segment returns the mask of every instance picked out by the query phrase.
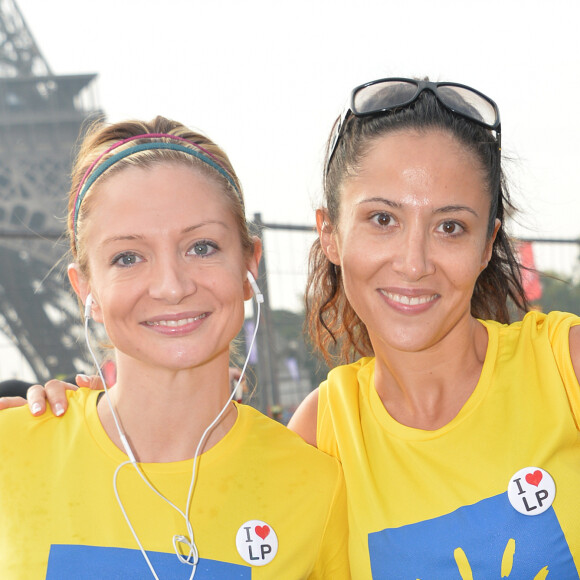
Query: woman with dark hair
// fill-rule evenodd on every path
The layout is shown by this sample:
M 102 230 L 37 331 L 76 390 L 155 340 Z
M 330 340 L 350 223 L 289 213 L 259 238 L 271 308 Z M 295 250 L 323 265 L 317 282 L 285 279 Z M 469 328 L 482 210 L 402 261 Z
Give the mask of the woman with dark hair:
M 501 165 L 499 108 L 486 95 L 463 85 L 403 79 L 383 79 L 355 88 L 348 110 L 337 122 L 329 142 L 324 179 L 324 207 L 316 211 L 319 238 L 312 249 L 306 300 L 309 335 L 329 364 L 349 362 L 332 370 L 321 387 L 307 398 L 289 424 L 309 442 L 341 460 L 347 484 L 352 578 L 498 578 L 546 578 L 577 578 L 580 555 L 580 435 L 580 318 L 571 314 L 528 312 L 521 321 L 508 325 L 510 300 L 515 309 L 528 310 L 517 261 L 504 225 L 511 206 Z

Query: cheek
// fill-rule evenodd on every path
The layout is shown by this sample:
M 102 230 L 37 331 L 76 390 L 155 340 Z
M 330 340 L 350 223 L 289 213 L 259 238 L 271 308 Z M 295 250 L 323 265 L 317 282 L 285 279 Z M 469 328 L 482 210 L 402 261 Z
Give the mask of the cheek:
M 390 240 L 380 236 L 364 235 L 356 235 L 342 240 L 340 250 L 340 262 L 352 277 L 367 277 L 384 266 L 392 263 L 397 246 Z
M 368 301 L 373 293 L 389 279 L 388 266 L 389 260 L 384 248 L 370 248 L 367 243 L 364 248 L 357 248 L 354 244 L 341 254 L 341 271 L 343 287 L 347 298 L 355 310 L 363 312 L 368 306 Z
M 446 258 L 446 269 L 449 278 L 453 285 L 457 287 L 464 288 L 472 292 L 478 278 L 485 267 L 485 254 L 483 250 L 479 252 L 466 252 L 460 256 L 452 254 Z
M 120 327 L 123 323 L 130 315 L 135 313 L 135 306 L 138 301 L 140 291 L 137 284 L 113 284 L 103 285 L 99 292 L 99 314 L 106 331 L 110 335 L 115 333 L 115 329 Z
M 238 323 L 243 320 L 245 309 L 244 303 L 246 299 L 244 291 L 245 270 L 242 272 L 236 265 L 227 271 L 216 273 L 216 275 L 207 280 L 207 284 L 198 284 L 195 299 L 206 300 L 206 297 L 209 293 L 212 297 L 211 301 L 222 310 L 230 312 L 229 316 Z

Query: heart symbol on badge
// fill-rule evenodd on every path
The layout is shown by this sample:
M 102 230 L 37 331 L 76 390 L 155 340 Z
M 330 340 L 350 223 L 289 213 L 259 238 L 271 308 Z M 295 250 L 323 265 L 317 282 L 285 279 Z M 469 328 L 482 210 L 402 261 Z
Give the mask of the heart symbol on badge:
M 528 483 L 537 487 L 541 481 L 543 477 L 543 473 L 539 470 L 534 471 L 536 472 L 526 474 L 525 479 Z
M 263 540 L 270 534 L 270 530 L 269 526 L 265 525 L 263 526 L 256 526 L 255 529 L 256 534 Z

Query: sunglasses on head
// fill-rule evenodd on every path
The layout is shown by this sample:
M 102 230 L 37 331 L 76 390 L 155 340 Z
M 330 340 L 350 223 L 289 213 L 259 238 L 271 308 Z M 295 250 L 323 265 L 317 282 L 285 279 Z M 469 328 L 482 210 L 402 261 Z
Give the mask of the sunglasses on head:
M 501 128 L 499 110 L 495 102 L 484 94 L 468 86 L 456 83 L 444 82 L 433 82 L 402 78 L 387 78 L 369 82 L 355 88 L 351 93 L 350 106 L 346 108 L 337 124 L 331 140 L 325 170 L 326 175 L 340 139 L 351 116 L 362 117 L 380 114 L 408 106 L 417 100 L 421 93 L 426 90 L 431 92 L 441 104 L 453 113 L 461 116 L 482 126 L 495 131 L 499 149 L 501 149 Z

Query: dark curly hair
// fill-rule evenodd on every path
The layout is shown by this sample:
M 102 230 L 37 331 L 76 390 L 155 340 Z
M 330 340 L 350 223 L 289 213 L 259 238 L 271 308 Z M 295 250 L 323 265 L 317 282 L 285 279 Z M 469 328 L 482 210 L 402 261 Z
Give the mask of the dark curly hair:
M 382 136 L 395 131 L 408 130 L 423 132 L 434 129 L 448 132 L 478 158 L 484 170 L 484 177 L 492 201 L 488 221 L 488 236 L 492 235 L 496 218 L 502 221 L 493 245 L 491 260 L 477 280 L 471 302 L 471 312 L 474 317 L 509 323 L 508 298 L 524 313 L 529 307 L 522 285 L 520 269 L 512 243 L 505 229 L 505 218 L 515 209 L 510 200 L 505 177 L 501 165 L 501 152 L 496 138 L 489 129 L 456 114 L 440 104 L 435 95 L 425 90 L 412 104 L 389 112 L 366 117 L 351 117 L 332 156 L 324 180 L 324 204 L 331 227 L 338 223 L 341 189 L 345 180 L 356 174 L 361 160 L 375 141 Z M 322 250 L 320 241 L 316 240 L 310 251 L 308 279 L 306 293 L 306 329 L 314 346 L 329 364 L 350 362 L 358 356 L 368 356 L 374 354 L 366 327 L 346 299 L 340 268 L 329 261 Z M 330 138 L 326 148 L 328 160 Z

